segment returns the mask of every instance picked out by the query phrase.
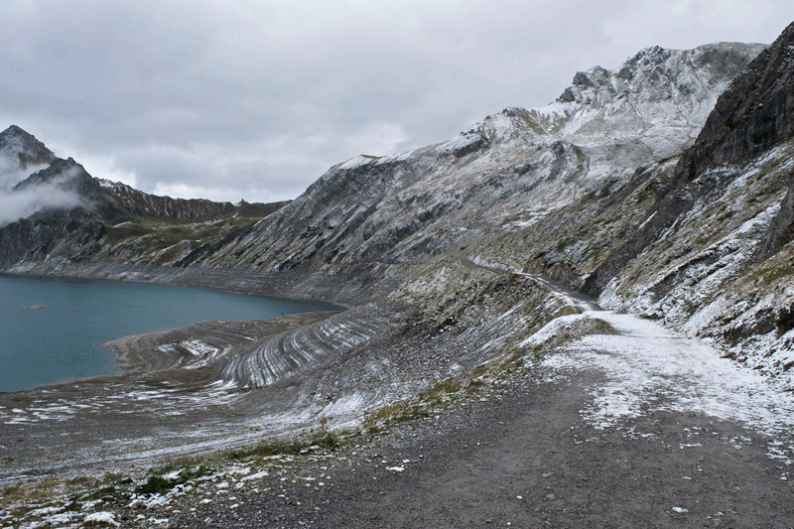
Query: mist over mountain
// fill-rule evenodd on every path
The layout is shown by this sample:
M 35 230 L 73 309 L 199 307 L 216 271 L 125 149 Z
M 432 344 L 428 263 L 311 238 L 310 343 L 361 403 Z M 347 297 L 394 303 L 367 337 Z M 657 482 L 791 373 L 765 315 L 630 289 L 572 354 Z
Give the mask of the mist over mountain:
M 60 188 L 58 184 L 71 178 L 71 174 L 65 174 L 35 190 L 16 187 L 33 174 L 48 167 L 55 159 L 55 155 L 33 136 L 16 126 L 11 126 L 0 134 L 0 225 L 30 216 L 40 210 L 53 209 L 68 209 L 79 206 L 82 202 L 79 196 L 65 189 Z

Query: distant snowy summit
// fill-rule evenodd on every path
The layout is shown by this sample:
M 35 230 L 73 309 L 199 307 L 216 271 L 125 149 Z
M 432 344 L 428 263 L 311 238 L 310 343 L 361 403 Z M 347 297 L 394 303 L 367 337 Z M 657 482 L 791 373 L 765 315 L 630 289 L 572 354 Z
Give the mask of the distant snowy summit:
M 573 84 L 565 89 L 559 98 L 548 106 L 534 109 L 510 108 L 488 118 L 465 133 L 479 132 L 487 137 L 504 137 L 516 134 L 534 136 L 537 141 L 564 140 L 582 147 L 601 151 L 609 165 L 636 163 L 639 157 L 658 161 L 679 154 L 682 146 L 691 144 L 697 136 L 719 97 L 738 73 L 767 46 L 761 44 L 719 43 L 706 45 L 690 50 L 669 50 L 656 46 L 644 49 L 612 71 L 599 66 L 574 74 Z M 616 159 L 614 155 L 626 155 L 609 148 L 623 144 L 637 150 L 634 160 L 627 158 Z

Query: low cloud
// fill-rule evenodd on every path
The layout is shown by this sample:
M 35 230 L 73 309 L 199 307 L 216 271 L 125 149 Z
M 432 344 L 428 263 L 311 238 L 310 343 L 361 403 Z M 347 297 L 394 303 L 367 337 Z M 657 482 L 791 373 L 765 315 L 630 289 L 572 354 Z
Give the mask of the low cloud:
M 59 185 L 73 175 L 68 171 L 44 184 L 17 191 L 13 189 L 18 183 L 46 166 L 29 167 L 24 170 L 14 166 L 13 162 L 5 158 L 0 158 L 0 226 L 28 217 L 39 211 L 47 209 L 69 209 L 80 206 L 87 206 L 78 194 L 60 188 Z
M 24 169 L 20 168 L 15 155 L 12 159 L 4 155 L 0 155 L 0 194 L 7 194 L 11 192 L 14 186 L 21 182 L 36 172 L 47 167 L 45 164 L 34 166 L 29 166 Z
M 43 209 L 69 209 L 83 205 L 80 197 L 75 194 L 59 189 L 53 185 L 42 186 L 31 190 L 27 190 L 5 194 L 0 194 L 0 226 L 28 217 Z

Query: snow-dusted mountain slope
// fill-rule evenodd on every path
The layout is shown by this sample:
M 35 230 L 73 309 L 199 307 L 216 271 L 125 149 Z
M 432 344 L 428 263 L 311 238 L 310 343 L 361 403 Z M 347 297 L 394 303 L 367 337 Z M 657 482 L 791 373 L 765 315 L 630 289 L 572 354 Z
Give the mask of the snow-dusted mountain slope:
M 794 359 L 794 320 L 791 308 L 794 298 L 791 263 L 794 228 L 792 209 L 794 162 L 794 28 L 792 24 L 735 79 L 719 99 L 696 142 L 678 159 L 637 172 L 628 186 L 591 203 L 581 201 L 548 216 L 524 237 L 525 246 L 534 250 L 529 254 L 526 269 L 556 277 L 600 299 L 601 304 L 660 320 L 687 333 L 713 339 L 725 348 L 725 354 L 764 372 L 790 380 Z M 560 225 L 568 226 L 566 237 L 560 237 Z
M 715 44 L 688 51 L 671 51 L 656 47 L 644 50 L 613 71 L 598 67 L 575 75 L 574 82 L 557 101 L 542 109 L 510 108 L 489 117 L 447 142 L 383 158 L 362 156 L 333 167 L 288 207 L 257 225 L 254 230 L 201 259 L 208 265 L 245 265 L 281 269 L 300 267 L 333 271 L 339 266 L 376 261 L 388 263 L 414 262 L 450 248 L 453 244 L 510 228 L 529 225 L 548 212 L 604 187 L 616 188 L 624 185 L 639 167 L 677 155 L 694 140 L 721 91 L 764 47 L 759 45 Z

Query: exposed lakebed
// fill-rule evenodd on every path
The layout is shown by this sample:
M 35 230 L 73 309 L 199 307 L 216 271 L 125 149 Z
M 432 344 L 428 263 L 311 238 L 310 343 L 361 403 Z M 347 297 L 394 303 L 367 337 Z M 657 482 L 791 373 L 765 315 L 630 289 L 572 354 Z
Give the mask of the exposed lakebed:
M 339 309 L 331 303 L 226 294 L 197 289 L 129 282 L 6 275 L 0 273 L 0 391 L 15 391 L 67 379 L 119 373 L 114 355 L 101 346 L 104 342 L 126 335 L 175 327 L 202 320 L 249 320 L 270 318 L 285 314 Z

